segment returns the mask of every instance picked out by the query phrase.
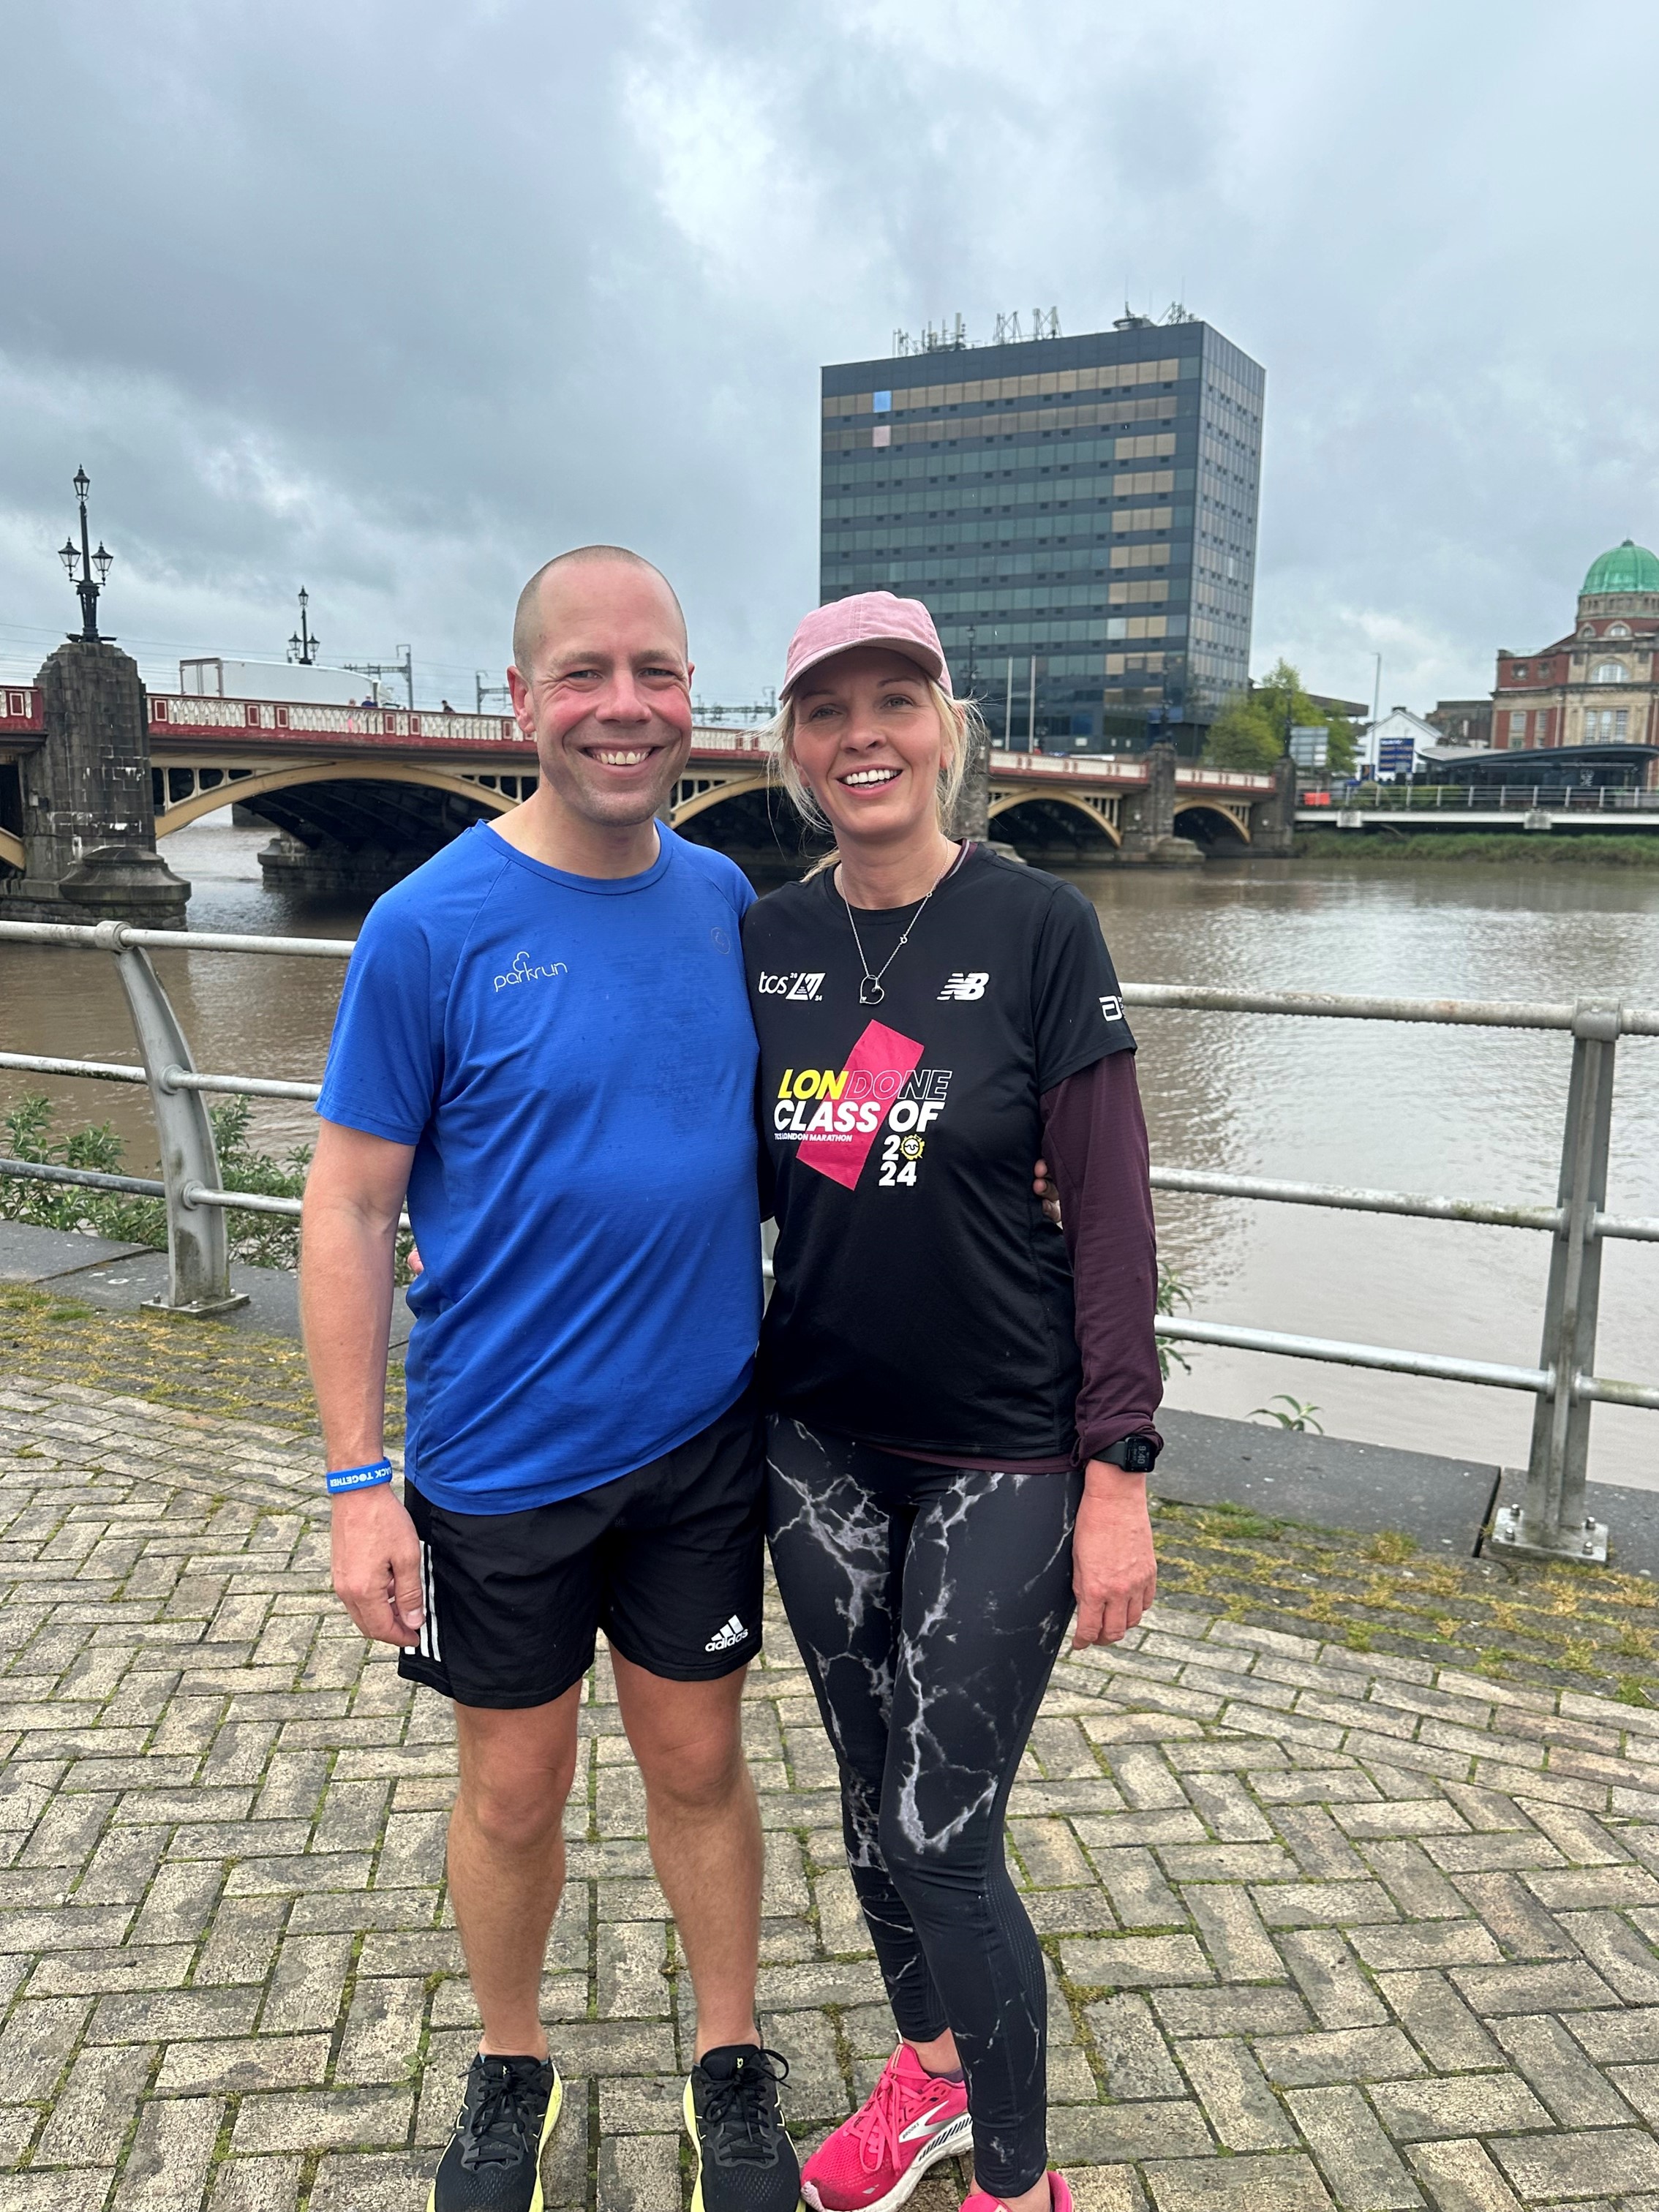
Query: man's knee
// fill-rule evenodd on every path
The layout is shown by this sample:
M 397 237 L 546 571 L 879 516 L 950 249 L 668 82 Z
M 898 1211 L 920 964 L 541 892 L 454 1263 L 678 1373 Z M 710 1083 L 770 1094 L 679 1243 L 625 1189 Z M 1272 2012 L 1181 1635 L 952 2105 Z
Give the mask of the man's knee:
M 558 1835 L 574 1776 L 578 1747 L 574 1727 L 567 1728 L 540 1708 L 526 1714 L 481 1714 L 471 1709 L 460 1715 L 461 1771 L 456 1812 L 493 1848 L 519 1851 L 546 1844 Z
M 739 1726 L 735 1716 L 728 1727 L 712 1727 L 635 1749 L 648 1801 L 658 1808 L 690 1814 L 714 1811 L 746 1787 L 747 1771 Z
M 652 1806 L 689 1814 L 714 1811 L 749 1786 L 742 1736 L 741 1677 L 725 1677 L 711 1682 L 683 1683 L 650 1675 L 631 1664 L 617 1666 L 623 1723 Z
M 560 1832 L 574 1770 L 515 1771 L 507 1765 L 495 1771 L 488 1764 L 463 1778 L 456 1810 L 493 1848 L 520 1851 L 547 1844 Z

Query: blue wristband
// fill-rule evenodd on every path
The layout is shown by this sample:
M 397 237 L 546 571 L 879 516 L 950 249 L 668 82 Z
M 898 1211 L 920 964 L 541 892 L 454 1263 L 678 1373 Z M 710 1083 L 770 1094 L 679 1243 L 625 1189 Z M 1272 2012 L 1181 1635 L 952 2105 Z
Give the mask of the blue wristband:
M 331 1495 L 356 1491 L 389 1483 L 392 1480 L 393 1472 L 390 1461 L 384 1457 L 378 1461 L 355 1468 L 328 1472 L 325 1475 L 325 1488 Z

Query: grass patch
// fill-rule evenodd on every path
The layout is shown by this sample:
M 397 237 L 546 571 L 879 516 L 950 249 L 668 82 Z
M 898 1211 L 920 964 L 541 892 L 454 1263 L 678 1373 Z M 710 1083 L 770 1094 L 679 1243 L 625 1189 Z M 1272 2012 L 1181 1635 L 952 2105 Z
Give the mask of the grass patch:
M 316 1433 L 318 1420 L 303 1352 L 297 1340 L 233 1327 L 227 1322 L 167 1315 L 98 1311 L 24 1285 L 0 1283 L 0 1370 L 9 1382 L 64 1382 L 177 1407 L 183 1411 L 253 1422 L 299 1434 Z M 404 1382 L 401 1355 L 394 1355 L 387 1381 L 387 1441 L 401 1441 L 404 1430 Z
M 1522 1561 L 1464 1559 L 1421 1551 L 1397 1531 L 1363 1536 L 1288 1521 L 1268 1521 L 1247 1509 L 1185 1506 L 1156 1499 L 1152 1516 L 1163 1594 L 1217 1610 L 1233 1621 L 1298 1633 L 1356 1651 L 1391 1651 L 1498 1680 L 1555 1689 L 1570 1686 L 1630 1705 L 1659 1706 L 1659 1636 L 1647 1626 L 1659 1596 L 1654 1580 L 1617 1571 Z
M 1412 1558 L 1418 1549 L 1415 1540 L 1404 1532 L 1383 1531 L 1367 1539 L 1363 1547 L 1363 1556 L 1372 1561 L 1397 1564 Z
M 1295 858 L 1356 867 L 1389 866 L 1406 863 L 1578 866 L 1659 872 L 1659 831 L 1650 835 L 1592 832 L 1523 832 L 1373 830 L 1344 832 L 1334 830 L 1297 831 L 1291 848 Z

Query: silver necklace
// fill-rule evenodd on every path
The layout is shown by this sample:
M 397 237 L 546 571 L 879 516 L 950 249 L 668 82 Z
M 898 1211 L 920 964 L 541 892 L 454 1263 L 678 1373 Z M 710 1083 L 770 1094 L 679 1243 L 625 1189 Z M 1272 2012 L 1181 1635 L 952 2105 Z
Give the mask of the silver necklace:
M 885 995 L 882 979 L 908 941 L 933 893 L 960 863 L 968 848 L 964 842 L 920 902 L 916 910 L 879 970 L 871 972 L 851 907 L 837 881 L 836 888 L 843 901 L 863 973 L 859 990 L 860 1003 L 864 1006 L 880 1005 Z

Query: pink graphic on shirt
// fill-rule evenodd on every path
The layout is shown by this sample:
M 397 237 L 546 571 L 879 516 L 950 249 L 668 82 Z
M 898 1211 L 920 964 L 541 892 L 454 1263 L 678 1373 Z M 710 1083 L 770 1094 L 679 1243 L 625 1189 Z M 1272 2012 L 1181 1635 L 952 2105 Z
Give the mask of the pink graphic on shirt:
M 854 1188 L 889 1107 L 922 1057 L 923 1045 L 872 1020 L 850 1051 L 837 1085 L 833 1076 L 824 1088 L 811 1127 L 798 1146 L 799 1161 L 850 1190 Z

